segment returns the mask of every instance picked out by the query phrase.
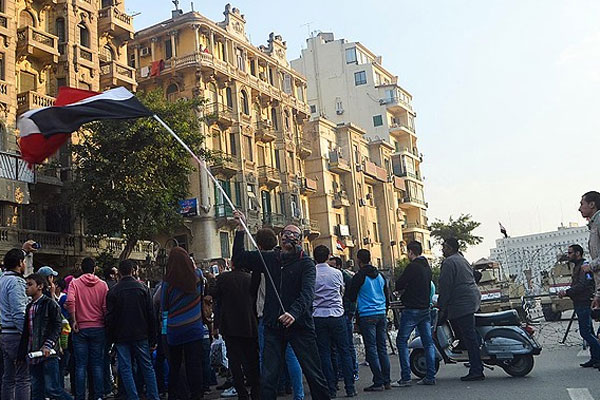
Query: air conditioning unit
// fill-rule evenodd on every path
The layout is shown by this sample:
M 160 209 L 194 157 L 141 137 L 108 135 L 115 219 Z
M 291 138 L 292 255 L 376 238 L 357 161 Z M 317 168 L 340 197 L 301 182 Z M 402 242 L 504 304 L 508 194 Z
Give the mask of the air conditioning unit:
M 361 172 L 363 170 L 362 165 L 358 164 L 356 166 L 356 170 L 357 172 Z
M 364 239 L 363 237 L 363 245 L 367 245 L 371 244 L 371 241 L 369 237 L 365 237 Z
M 366 201 L 364 200 L 366 199 L 361 199 L 363 198 L 359 199 L 359 206 L 363 207 L 367 205 Z
M 373 196 L 372 195 L 371 193 L 367 193 L 366 195 L 366 199 L 369 200 L 371 200 Z
M 337 115 L 342 115 L 344 113 L 344 109 L 337 109 L 336 112 Z
M 142 47 L 140 51 L 140 56 L 145 57 L 149 56 L 151 55 L 151 51 L 149 47 Z

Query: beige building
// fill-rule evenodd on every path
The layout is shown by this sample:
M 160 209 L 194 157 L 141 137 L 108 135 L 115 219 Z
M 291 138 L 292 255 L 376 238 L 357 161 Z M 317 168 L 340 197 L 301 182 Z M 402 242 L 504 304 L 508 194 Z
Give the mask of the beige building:
M 312 153 L 311 145 L 303 133 L 303 124 L 308 118 L 308 106 L 306 102 L 306 79 L 291 69 L 286 58 L 286 44 L 279 35 L 271 34 L 266 45 L 256 47 L 248 40 L 245 30 L 246 20 L 239 10 L 227 5 L 224 12 L 225 20 L 216 23 L 195 11 L 184 13 L 177 9 L 173 11 L 171 18 L 136 33 L 133 41 L 129 43 L 130 65 L 136 67 L 139 90 L 149 90 L 160 86 L 171 99 L 198 97 L 205 99 L 203 129 L 208 138 L 207 148 L 223 153 L 223 161 L 214 163 L 209 167 L 238 207 L 246 211 L 250 228 L 253 232 L 262 226 L 269 226 L 279 231 L 288 223 L 298 224 L 305 230 L 305 247 L 310 248 L 310 241 L 318 235 L 318 226 L 309 216 L 308 198 L 317 191 L 316 181 L 306 178 L 303 161 Z M 178 242 L 189 249 L 198 261 L 219 258 L 229 258 L 235 226 L 231 210 L 204 171 L 199 171 L 190 177 L 190 197 L 197 200 L 199 213 L 185 221 L 187 229 L 176 236 Z
M 402 179 L 392 175 L 389 160 L 394 149 L 384 141 L 370 141 L 366 139 L 364 131 L 352 124 L 336 124 L 324 118 L 315 118 L 305 125 L 305 132 L 313 144 L 313 151 L 306 161 L 306 176 L 318 182 L 318 191 L 310 200 L 310 214 L 318 223 L 321 228 L 321 235 L 314 241 L 314 245 L 324 244 L 344 260 L 354 260 L 358 249 L 365 248 L 371 251 L 373 265 L 385 268 L 392 267 L 405 251 L 405 247 L 402 241 L 402 228 L 405 214 L 398 207 L 398 201 L 403 199 L 405 193 Z
M 390 240 L 395 242 L 417 240 L 423 244 L 426 254 L 430 254 L 430 240 L 426 213 L 427 207 L 424 196 L 423 179 L 420 166 L 424 158 L 418 149 L 415 127 L 415 112 L 412 106 L 412 96 L 398 84 L 398 78 L 382 67 L 382 60 L 359 42 L 349 42 L 343 39 L 335 39 L 333 33 L 321 33 L 307 40 L 307 48 L 302 51 L 301 57 L 291 62 L 292 67 L 306 77 L 308 82 L 308 101 L 312 119 L 325 118 L 337 124 L 353 123 L 365 132 L 364 138 L 373 143 L 385 143 L 392 147 L 390 152 L 381 152 L 380 156 L 376 157 L 369 153 L 369 162 L 373 162 L 378 167 L 390 172 L 390 180 L 396 182 L 400 179 L 404 197 L 397 197 L 394 207 L 397 213 L 402 215 L 403 225 L 402 229 L 403 235 Z M 375 203 L 379 204 L 386 200 L 375 194 Z M 352 151 L 342 145 L 342 152 Z M 352 167 L 356 168 L 355 160 Z
M 2 121 L 0 143 L 0 252 L 4 252 L 28 239 L 36 240 L 42 245 L 34 264 L 49 263 L 54 266 L 73 265 L 81 256 L 95 254 L 103 248 L 118 253 L 122 247 L 122 240 L 115 238 L 103 239 L 84 237 L 82 224 L 65 203 L 63 189 L 70 179 L 70 153 L 64 148 L 46 165 L 40 166 L 33 172 L 19 159 L 15 128 L 17 115 L 31 109 L 53 105 L 59 86 L 68 86 L 99 91 L 119 84 L 135 90 L 134 69 L 127 66 L 127 41 L 133 37 L 132 18 L 124 13 L 124 2 L 114 0 L 81 0 L 25 1 L 1 0 L 0 5 L 0 34 L 2 41 L 0 52 L 0 117 Z M 144 258 L 140 247 L 134 256 Z

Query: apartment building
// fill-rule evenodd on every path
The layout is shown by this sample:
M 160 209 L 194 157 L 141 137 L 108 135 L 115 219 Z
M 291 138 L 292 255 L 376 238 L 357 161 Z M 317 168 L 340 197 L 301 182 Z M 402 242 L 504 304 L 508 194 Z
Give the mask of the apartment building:
M 0 251 L 4 252 L 28 239 L 34 239 L 43 246 L 36 257 L 36 264 L 47 263 L 55 266 L 72 265 L 82 256 L 96 254 L 103 249 L 118 253 L 122 247 L 122 240 L 116 238 L 100 239 L 83 236 L 83 223 L 74 215 L 64 199 L 63 189 L 71 180 L 70 154 L 65 147 L 47 164 L 31 170 L 19 159 L 15 128 L 17 116 L 27 110 L 53 105 L 59 86 L 68 86 L 91 90 L 99 90 L 118 85 L 136 89 L 134 69 L 127 66 L 127 41 L 133 37 L 132 18 L 124 13 L 124 2 L 113 0 L 83 0 L 25 1 L 3 0 L 0 4 L 0 38 L 3 45 L 0 49 L 0 194 Z M 133 255 L 143 259 L 141 248 Z
M 390 171 L 391 179 L 399 178 L 402 182 L 404 197 L 400 199 L 398 207 L 404 215 L 403 242 L 417 240 L 424 244 L 426 254 L 430 254 L 430 238 L 426 213 L 427 205 L 424 197 L 423 180 L 420 168 L 423 158 L 418 148 L 415 127 L 415 112 L 412 106 L 412 95 L 399 85 L 397 77 L 383 67 L 381 57 L 374 54 L 366 47 L 358 42 L 349 42 L 343 39 L 335 39 L 333 33 L 321 33 L 307 40 L 307 48 L 302 50 L 301 57 L 291 61 L 292 67 L 306 77 L 308 82 L 307 99 L 310 109 L 311 119 L 325 118 L 337 124 L 353 123 L 365 132 L 364 137 L 369 141 L 387 143 L 392 149 L 390 157 L 370 159 L 376 166 Z M 375 201 L 378 205 L 382 199 L 376 197 Z M 389 162 L 389 170 L 385 164 Z
M 315 118 L 306 124 L 305 132 L 313 144 L 313 151 L 306 161 L 306 176 L 317 183 L 317 192 L 311 198 L 309 204 L 311 218 L 315 219 L 321 228 L 321 235 L 314 240 L 314 245 L 326 244 L 337 255 L 346 261 L 355 259 L 356 252 L 363 247 L 371 251 L 373 264 L 385 268 L 392 267 L 405 251 L 402 239 L 402 228 L 405 215 L 398 206 L 398 201 L 404 199 L 405 191 L 401 178 L 392 175 L 389 160 L 394 149 L 384 141 L 367 141 L 365 131 L 353 124 L 336 124 L 324 118 Z
M 305 175 L 304 161 L 312 152 L 311 144 L 305 136 L 303 126 L 309 112 L 306 100 L 306 80 L 291 68 L 286 58 L 286 44 L 279 35 L 271 33 L 266 45 L 255 46 L 249 41 L 245 31 L 246 21 L 240 10 L 227 5 L 224 11 L 224 21 L 215 22 L 194 11 L 183 13 L 180 9 L 173 10 L 171 18 L 137 32 L 133 41 L 129 43 L 130 67 L 136 67 L 139 90 L 163 89 L 171 99 L 199 97 L 204 99 L 202 130 L 208 138 L 207 148 L 221 153 L 223 159 L 209 166 L 237 207 L 246 211 L 250 228 L 253 232 L 264 225 L 279 231 L 289 222 L 301 226 L 305 234 L 304 246 L 309 249 L 312 240 L 320 233 L 315 220 L 311 221 L 308 200 L 317 191 L 317 183 Z M 185 220 L 186 229 L 174 237 L 192 252 L 198 261 L 229 257 L 235 228 L 232 212 L 205 172 L 201 170 L 190 176 L 190 200 L 198 205 L 198 213 Z

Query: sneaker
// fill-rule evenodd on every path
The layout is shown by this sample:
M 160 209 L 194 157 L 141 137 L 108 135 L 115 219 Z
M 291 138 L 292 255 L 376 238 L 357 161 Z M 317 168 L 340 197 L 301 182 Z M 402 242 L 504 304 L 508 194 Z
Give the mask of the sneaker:
M 461 377 L 461 381 L 481 381 L 485 380 L 485 376 L 484 374 L 476 375 L 468 374 L 468 375 Z
M 591 359 L 584 363 L 580 363 L 580 366 L 584 368 L 588 368 L 593 367 L 595 366 L 593 365 L 597 363 L 595 361 Z
M 226 380 L 223 384 L 216 386 L 216 389 L 219 390 L 225 390 L 230 388 L 233 387 L 233 383 L 232 381 Z
M 235 388 L 234 387 L 230 387 L 232 388 L 227 389 L 221 393 L 220 397 L 223 398 L 230 398 L 237 397 L 237 392 Z
M 431 380 L 427 379 L 428 378 L 423 378 L 417 382 L 417 385 L 435 385 L 436 383 L 435 379 Z
M 397 381 L 392 383 L 391 386 L 394 387 L 398 388 L 401 387 L 407 387 L 412 386 L 412 382 L 409 380 L 407 381 L 403 380 L 399 380 Z
M 357 381 L 360 379 L 359 376 L 359 375 L 357 372 L 354 376 L 354 380 Z
M 366 392 L 380 392 L 384 390 L 384 386 L 382 385 L 376 386 L 378 385 L 373 384 L 373 385 L 366 387 L 363 390 Z
M 392 388 L 390 383 L 386 383 L 384 386 L 384 389 L 387 390 L 391 390 Z

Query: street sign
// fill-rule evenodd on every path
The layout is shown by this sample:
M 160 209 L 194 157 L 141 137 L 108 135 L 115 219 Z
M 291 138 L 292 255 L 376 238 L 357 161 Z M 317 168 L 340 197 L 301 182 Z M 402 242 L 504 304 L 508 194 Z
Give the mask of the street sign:
M 177 203 L 179 204 L 179 208 L 178 212 L 185 217 L 193 217 L 199 215 L 198 204 L 198 198 L 192 198 L 190 199 L 181 200 Z

